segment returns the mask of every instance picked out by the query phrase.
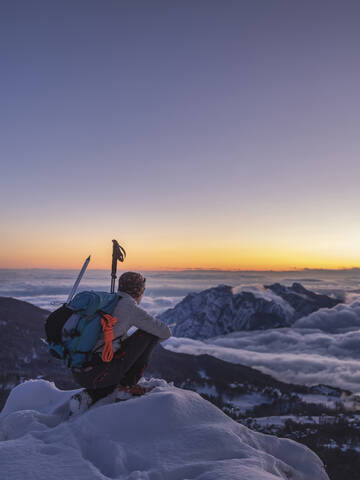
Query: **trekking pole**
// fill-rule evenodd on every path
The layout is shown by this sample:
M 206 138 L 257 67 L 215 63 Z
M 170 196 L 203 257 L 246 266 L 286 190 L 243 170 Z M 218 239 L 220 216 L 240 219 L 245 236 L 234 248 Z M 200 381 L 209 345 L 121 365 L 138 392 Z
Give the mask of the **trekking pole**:
M 112 240 L 113 244 L 112 262 L 111 277 L 111 293 L 114 293 L 115 289 L 115 281 L 117 277 L 116 275 L 117 265 L 117 261 L 123 262 L 126 256 L 126 253 L 123 247 L 122 248 L 116 240 Z
M 85 261 L 82 267 L 74 284 L 66 302 L 66 304 L 69 304 L 73 297 L 84 274 L 88 265 L 90 261 L 90 256 L 91 258 L 90 254 L 87 259 Z

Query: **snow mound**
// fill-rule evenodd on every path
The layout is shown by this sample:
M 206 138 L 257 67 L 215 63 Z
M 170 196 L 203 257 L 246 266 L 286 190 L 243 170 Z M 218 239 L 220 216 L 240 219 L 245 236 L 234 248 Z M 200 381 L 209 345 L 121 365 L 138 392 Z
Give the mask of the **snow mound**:
M 73 392 L 59 390 L 51 383 L 41 380 L 28 381 L 13 389 L 0 416 L 0 461 L 2 478 L 9 480 L 20 480 L 30 477 L 35 480 L 79 480 L 106 479 L 137 480 L 222 480 L 238 480 L 242 478 L 249 480 L 271 480 L 282 479 L 303 480 L 329 480 L 318 457 L 307 448 L 290 440 L 282 439 L 253 432 L 232 420 L 196 393 L 173 387 L 162 380 L 152 380 L 142 382 L 155 388 L 145 396 L 111 404 L 107 398 L 82 415 L 67 418 L 68 400 Z

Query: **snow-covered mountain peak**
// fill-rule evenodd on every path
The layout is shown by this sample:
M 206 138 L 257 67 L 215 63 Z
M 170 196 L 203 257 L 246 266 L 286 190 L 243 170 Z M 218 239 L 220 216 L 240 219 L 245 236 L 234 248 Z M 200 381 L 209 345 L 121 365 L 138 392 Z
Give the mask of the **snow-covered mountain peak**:
M 199 293 L 192 293 L 188 295 L 173 308 L 161 314 L 159 318 L 173 328 L 173 336 L 201 339 L 213 337 L 243 330 L 259 330 L 289 326 L 299 318 L 324 307 L 330 308 L 336 305 L 340 301 L 324 295 L 319 295 L 306 289 L 300 283 L 294 283 L 290 288 L 277 283 L 263 288 L 251 287 L 234 288 L 227 285 L 220 285 L 203 291 Z
M 160 480 L 177 480 L 188 478 L 195 480 L 236 480 L 243 478 L 254 480 L 272 480 L 290 478 L 294 480 L 329 480 L 319 458 L 307 448 L 295 442 L 253 432 L 228 417 L 217 408 L 195 393 L 174 387 L 161 380 L 153 380 L 144 383 L 157 387 L 143 397 L 114 404 L 105 399 L 87 412 L 76 417 L 66 418 L 67 402 L 72 392 L 59 390 L 51 383 L 41 380 L 24 382 L 13 390 L 0 417 L 0 459 L 2 473 L 7 480 L 17 480 L 30 477 L 39 480 L 51 477 L 55 480 L 102 480 L 109 477 L 128 480 L 156 478 Z

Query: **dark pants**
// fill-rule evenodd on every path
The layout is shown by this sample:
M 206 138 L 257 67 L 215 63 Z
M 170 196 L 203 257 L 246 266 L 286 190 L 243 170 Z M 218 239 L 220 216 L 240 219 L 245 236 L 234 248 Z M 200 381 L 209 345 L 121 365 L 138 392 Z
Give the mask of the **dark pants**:
M 138 329 L 136 332 L 122 342 L 121 349 L 115 353 L 112 361 L 108 363 L 102 362 L 101 358 L 95 359 L 92 364 L 81 369 L 73 369 L 72 371 L 75 381 L 85 388 L 94 401 L 104 397 L 112 392 L 117 385 L 128 386 L 135 385 L 140 379 L 143 373 L 146 368 L 152 352 L 160 338 Z

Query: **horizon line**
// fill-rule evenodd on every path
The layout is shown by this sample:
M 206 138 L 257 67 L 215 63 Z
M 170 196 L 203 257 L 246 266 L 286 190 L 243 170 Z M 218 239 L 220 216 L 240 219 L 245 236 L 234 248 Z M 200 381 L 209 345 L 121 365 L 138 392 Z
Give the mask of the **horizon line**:
M 136 268 L 127 271 L 134 271 L 139 270 L 147 272 L 189 272 L 193 271 L 214 272 L 259 272 L 270 273 L 304 272 L 325 271 L 329 272 L 352 271 L 360 270 L 360 266 L 358 267 L 345 267 L 329 268 L 323 267 L 314 268 L 308 267 L 288 269 L 230 269 L 214 268 L 194 267 L 184 268 L 172 267 L 155 269 L 143 268 Z M 79 270 L 78 267 L 69 268 L 41 267 L 0 267 L 0 271 L 5 270 L 14 270 L 18 271 L 29 270 L 39 270 L 66 271 Z M 110 268 L 88 268 L 87 271 L 110 271 Z M 117 270 L 127 270 L 122 267 Z

